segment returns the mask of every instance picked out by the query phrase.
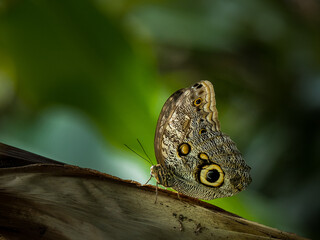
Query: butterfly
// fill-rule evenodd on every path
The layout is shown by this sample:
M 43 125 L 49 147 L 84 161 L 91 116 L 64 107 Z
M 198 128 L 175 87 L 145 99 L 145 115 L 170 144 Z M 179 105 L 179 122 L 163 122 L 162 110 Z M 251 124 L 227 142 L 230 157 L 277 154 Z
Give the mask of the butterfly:
M 151 175 L 155 178 L 157 182 L 165 187 L 169 187 L 180 193 L 196 198 L 208 200 L 218 198 L 231 196 L 245 189 L 251 183 L 250 168 L 246 163 L 236 146 L 229 136 L 221 132 L 219 123 L 214 90 L 212 83 L 208 81 L 201 81 L 188 88 L 179 90 L 172 94 L 165 103 L 161 111 L 157 124 L 154 143 L 156 159 L 158 164 L 151 167 Z

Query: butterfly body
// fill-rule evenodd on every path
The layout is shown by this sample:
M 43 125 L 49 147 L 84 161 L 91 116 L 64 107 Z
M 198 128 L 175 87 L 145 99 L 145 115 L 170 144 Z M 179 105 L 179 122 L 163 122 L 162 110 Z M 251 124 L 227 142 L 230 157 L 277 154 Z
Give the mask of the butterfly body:
M 155 138 L 155 151 L 158 164 L 151 167 L 151 173 L 161 185 L 172 188 L 181 193 L 194 197 L 202 199 L 211 199 L 230 196 L 244 189 L 251 181 L 249 173 L 250 169 L 246 164 L 235 144 L 229 137 L 220 131 L 220 126 L 218 118 L 218 113 L 216 108 L 215 95 L 212 84 L 208 81 L 202 81 L 189 88 L 179 90 L 172 95 L 165 103 L 160 114 L 157 126 Z

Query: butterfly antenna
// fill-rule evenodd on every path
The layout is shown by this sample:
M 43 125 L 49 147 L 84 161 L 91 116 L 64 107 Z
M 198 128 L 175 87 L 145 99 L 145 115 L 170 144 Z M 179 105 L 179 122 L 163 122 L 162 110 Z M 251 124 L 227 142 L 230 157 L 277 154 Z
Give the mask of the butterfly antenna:
M 129 147 L 128 145 L 124 144 L 127 148 L 140 157 L 146 161 L 150 164 L 153 165 L 151 161 L 150 160 L 145 158 Z
M 137 140 L 144 153 L 147 157 L 152 165 L 154 165 L 152 161 L 146 152 L 144 148 L 138 138 Z

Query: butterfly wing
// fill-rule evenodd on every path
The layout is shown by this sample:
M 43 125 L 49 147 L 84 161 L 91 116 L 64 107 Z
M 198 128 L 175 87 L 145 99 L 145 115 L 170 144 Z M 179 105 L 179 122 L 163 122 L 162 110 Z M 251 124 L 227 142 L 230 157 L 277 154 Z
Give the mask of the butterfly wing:
M 206 119 L 211 125 L 213 131 L 219 131 L 220 127 L 216 105 L 215 96 L 212 84 L 208 81 L 201 81 L 189 88 L 181 89 L 172 94 L 165 103 L 161 111 L 157 124 L 154 143 L 155 152 L 157 161 L 160 165 L 166 166 L 165 161 L 168 152 L 174 151 L 175 147 L 186 137 L 188 128 L 189 128 L 191 122 L 191 118 L 196 119 Z M 205 103 L 201 111 L 197 111 L 192 105 L 192 100 L 198 99 L 200 97 L 204 98 Z
M 220 132 L 220 127 L 213 86 L 209 81 L 200 81 L 191 87 L 180 90 L 176 92 L 166 101 L 160 114 L 157 126 L 155 138 L 155 149 L 158 166 L 158 174 L 153 174 L 157 177 L 158 182 L 166 186 L 170 186 L 176 190 L 187 195 L 205 199 L 210 199 L 218 197 L 229 196 L 243 189 L 251 180 L 249 173 L 250 168 L 246 165 L 234 143 L 228 136 Z

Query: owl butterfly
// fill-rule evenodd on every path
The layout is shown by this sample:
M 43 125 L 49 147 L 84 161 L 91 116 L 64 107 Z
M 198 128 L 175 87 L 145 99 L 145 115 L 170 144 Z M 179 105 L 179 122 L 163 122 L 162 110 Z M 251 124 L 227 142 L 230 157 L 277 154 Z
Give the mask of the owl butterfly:
M 157 181 L 157 182 L 165 187 L 170 187 L 181 193 L 192 197 L 209 200 L 211 199 L 231 196 L 238 192 L 243 191 L 252 180 L 249 174 L 250 168 L 245 162 L 235 144 L 229 137 L 220 131 L 220 127 L 216 105 L 214 89 L 210 81 L 200 81 L 191 87 L 183 89 L 177 91 L 167 100 L 162 109 L 158 120 L 154 142 L 156 158 L 158 164 L 151 167 L 151 174 Z

